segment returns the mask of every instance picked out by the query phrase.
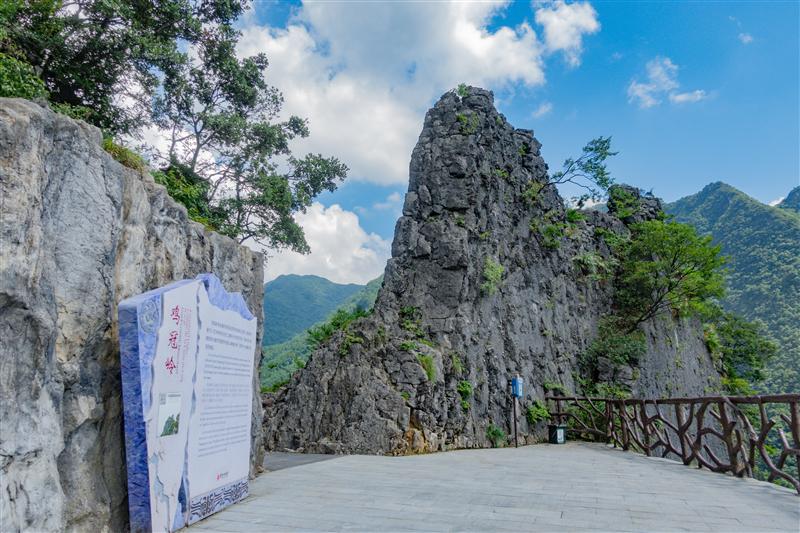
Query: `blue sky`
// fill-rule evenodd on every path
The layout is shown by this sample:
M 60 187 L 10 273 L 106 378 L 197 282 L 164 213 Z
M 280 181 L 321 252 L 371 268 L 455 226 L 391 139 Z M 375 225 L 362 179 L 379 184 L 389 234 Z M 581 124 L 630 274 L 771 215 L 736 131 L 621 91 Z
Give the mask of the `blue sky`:
M 267 51 L 272 65 L 267 79 L 285 93 L 288 111 L 309 118 L 312 137 L 295 149 L 337 155 L 352 167 L 350 179 L 335 192 L 324 194 L 304 225 L 311 239 L 324 224 L 355 235 L 355 240 L 301 257 L 284 253 L 267 266 L 267 278 L 284 272 L 315 273 L 343 281 L 363 281 L 382 269 L 406 185 L 404 173 L 426 109 L 446 90 L 462 82 L 494 89 L 498 107 L 515 126 L 534 129 L 550 168 L 558 168 L 565 157 L 577 153 L 586 141 L 599 135 L 611 135 L 619 155 L 609 164 L 615 179 L 649 189 L 669 202 L 696 192 L 709 182 L 723 180 L 765 203 L 776 199 L 800 184 L 800 51 L 800 8 L 798 2 L 516 2 L 511 4 L 454 6 L 445 4 L 259 2 L 243 24 L 243 53 Z M 345 265 L 337 258 L 336 249 L 356 258 Z

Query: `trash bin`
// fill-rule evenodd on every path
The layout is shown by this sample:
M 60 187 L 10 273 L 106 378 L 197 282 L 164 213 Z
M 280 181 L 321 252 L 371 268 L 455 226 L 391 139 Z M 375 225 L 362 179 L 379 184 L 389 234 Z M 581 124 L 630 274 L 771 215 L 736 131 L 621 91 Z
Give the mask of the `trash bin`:
M 566 433 L 567 427 L 564 425 L 548 424 L 549 434 L 549 444 L 564 444 L 566 441 Z

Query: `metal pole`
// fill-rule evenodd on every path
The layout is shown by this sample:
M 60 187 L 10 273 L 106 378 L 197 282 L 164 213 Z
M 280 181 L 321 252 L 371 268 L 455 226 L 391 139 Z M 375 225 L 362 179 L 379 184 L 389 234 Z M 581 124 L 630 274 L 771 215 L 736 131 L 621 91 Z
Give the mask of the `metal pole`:
M 516 396 L 512 396 L 513 398 L 513 408 L 514 428 L 514 432 L 515 448 L 518 448 L 518 440 L 517 417 L 517 400 Z

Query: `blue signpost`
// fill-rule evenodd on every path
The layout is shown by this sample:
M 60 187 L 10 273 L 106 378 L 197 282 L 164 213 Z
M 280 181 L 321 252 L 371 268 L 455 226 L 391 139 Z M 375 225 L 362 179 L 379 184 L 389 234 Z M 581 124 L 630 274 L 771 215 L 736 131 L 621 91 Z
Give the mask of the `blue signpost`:
M 517 375 L 512 380 L 512 395 L 516 398 L 523 398 L 523 378 Z
M 523 397 L 523 378 L 517 375 L 510 380 L 513 406 L 514 437 L 515 443 L 515 447 L 518 447 L 517 410 L 517 400 Z

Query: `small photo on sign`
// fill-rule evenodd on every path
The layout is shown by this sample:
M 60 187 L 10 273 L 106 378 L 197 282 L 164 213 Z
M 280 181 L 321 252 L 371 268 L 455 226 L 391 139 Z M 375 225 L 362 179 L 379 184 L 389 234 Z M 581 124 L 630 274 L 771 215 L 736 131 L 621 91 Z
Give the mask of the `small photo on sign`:
M 181 403 L 181 393 L 167 393 L 159 395 L 158 427 L 160 432 L 158 436 L 163 437 L 177 434 L 179 430 Z

